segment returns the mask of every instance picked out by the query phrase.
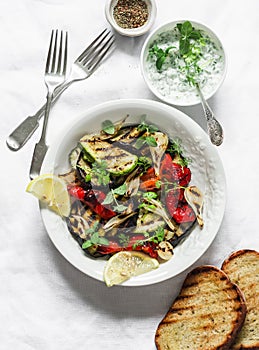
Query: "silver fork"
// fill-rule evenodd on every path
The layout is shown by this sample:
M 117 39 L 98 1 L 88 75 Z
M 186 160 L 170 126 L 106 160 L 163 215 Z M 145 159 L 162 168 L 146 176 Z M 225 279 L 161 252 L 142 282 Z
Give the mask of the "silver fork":
M 47 151 L 48 147 L 46 144 L 46 136 L 47 126 L 51 103 L 53 96 L 54 90 L 62 84 L 64 83 L 66 77 L 67 59 L 67 31 L 64 38 L 63 30 L 59 35 L 58 30 L 52 30 L 51 38 L 49 48 L 45 71 L 45 83 L 47 87 L 47 99 L 44 116 L 43 125 L 41 136 L 39 142 L 35 146 L 31 164 L 30 173 L 30 178 L 33 179 L 40 174 L 41 167 Z
M 61 86 L 54 91 L 54 95 L 52 103 L 56 101 L 59 96 L 74 82 L 86 79 L 96 70 L 102 61 L 114 46 L 114 36 L 109 30 L 104 29 L 82 53 L 75 61 L 72 66 L 71 73 L 67 81 Z M 44 114 L 45 106 L 44 104 L 34 116 L 29 116 L 10 134 L 6 141 L 7 145 L 12 151 L 16 151 L 22 148 L 23 146 L 33 134 L 39 125 L 39 121 Z

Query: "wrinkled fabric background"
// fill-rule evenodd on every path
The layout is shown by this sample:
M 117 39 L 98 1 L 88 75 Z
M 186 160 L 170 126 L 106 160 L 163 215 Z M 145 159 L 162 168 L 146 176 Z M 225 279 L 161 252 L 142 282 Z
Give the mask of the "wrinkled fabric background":
M 0 350 L 53 350 L 88 349 L 155 350 L 154 334 L 158 324 L 179 290 L 187 272 L 195 266 L 209 264 L 219 265 L 234 249 L 251 248 L 259 250 L 258 209 L 259 188 L 258 183 L 259 162 L 258 151 L 259 113 L 258 103 L 259 95 L 259 39 L 259 4 L 257 0 L 242 1 L 228 0 L 223 1 L 189 0 L 176 1 L 166 0 L 157 0 L 158 12 L 153 29 L 164 22 L 181 19 L 200 21 L 215 31 L 224 44 L 228 59 L 228 70 L 226 79 L 218 92 L 209 102 L 225 130 L 225 141 L 218 151 L 224 165 L 227 181 L 227 201 L 225 215 L 220 229 L 216 238 L 205 254 L 190 268 L 176 277 L 152 286 L 127 288 L 119 286 L 108 289 L 104 284 L 85 275 L 71 266 L 53 246 L 44 228 L 36 199 L 25 193 L 33 147 L 39 136 L 39 130 L 19 152 L 10 152 L 5 143 L 5 139 L 24 117 L 36 112 L 45 99 L 46 91 L 43 76 L 51 28 L 63 28 L 69 31 L 69 58 L 71 63 L 84 48 L 107 24 L 104 14 L 104 0 L 75 0 L 0 0 L 0 68 L 1 124 L 0 133 L 1 171 L 0 238 Z M 48 131 L 48 144 L 76 116 L 90 107 L 109 100 L 127 98 L 146 98 L 156 100 L 145 84 L 140 73 L 139 56 L 145 37 L 129 38 L 118 36 L 116 50 L 91 78 L 73 85 L 63 95 L 52 111 Z M 201 105 L 181 109 L 204 128 Z

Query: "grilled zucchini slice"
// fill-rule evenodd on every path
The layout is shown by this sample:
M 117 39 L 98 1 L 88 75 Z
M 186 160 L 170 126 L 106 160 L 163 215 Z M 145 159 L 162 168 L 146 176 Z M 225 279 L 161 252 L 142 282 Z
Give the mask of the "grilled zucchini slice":
M 95 162 L 105 161 L 107 164 L 107 171 L 116 176 L 123 175 L 128 173 L 132 171 L 136 166 L 139 158 L 135 155 L 130 153 L 125 150 L 111 144 L 105 141 L 97 140 L 86 140 L 84 136 L 83 141 L 81 138 L 80 144 L 87 157 Z

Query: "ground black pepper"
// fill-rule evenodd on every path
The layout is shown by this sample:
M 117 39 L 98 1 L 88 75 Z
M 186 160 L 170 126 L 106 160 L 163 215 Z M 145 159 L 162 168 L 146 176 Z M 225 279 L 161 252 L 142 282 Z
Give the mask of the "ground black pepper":
M 146 2 L 142 0 L 118 0 L 118 1 L 114 8 L 113 13 L 114 18 L 117 24 L 121 27 L 125 29 L 129 29 L 136 28 L 143 26 L 146 22 L 148 18 L 149 13 L 148 12 L 148 8 Z

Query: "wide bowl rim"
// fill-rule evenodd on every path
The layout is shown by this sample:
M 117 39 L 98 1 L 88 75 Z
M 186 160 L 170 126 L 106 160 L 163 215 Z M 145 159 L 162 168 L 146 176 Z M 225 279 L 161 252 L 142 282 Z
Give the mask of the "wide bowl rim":
M 70 122 L 56 139 L 50 147 L 42 167 L 42 173 L 50 173 L 53 171 L 57 154 L 60 150 L 67 155 L 67 153 L 63 146 L 67 144 L 67 137 L 71 132 L 75 133 L 78 128 L 82 134 L 81 127 L 86 124 L 93 126 L 90 122 L 100 118 L 101 114 L 114 112 L 130 110 L 132 114 L 134 110 L 144 110 L 159 113 L 171 123 L 171 121 L 178 122 L 185 125 L 186 128 L 190 128 L 189 134 L 193 136 L 193 142 L 198 144 L 204 154 L 210 163 L 214 160 L 213 168 L 216 172 L 215 180 L 221 182 L 221 196 L 217 195 L 217 201 L 221 203 L 216 207 L 216 212 L 213 216 L 213 223 L 210 231 L 205 232 L 209 234 L 204 241 L 198 243 L 198 247 L 195 252 L 190 251 L 187 258 L 188 263 L 180 264 L 181 268 L 172 274 L 170 267 L 171 265 L 164 266 L 147 274 L 131 279 L 121 286 L 134 287 L 155 284 L 169 279 L 181 273 L 193 264 L 203 255 L 212 243 L 218 232 L 224 215 L 226 199 L 226 183 L 223 165 L 215 147 L 210 143 L 206 133 L 199 125 L 184 113 L 175 108 L 157 101 L 142 99 L 121 99 L 102 103 L 87 109 Z M 104 261 L 100 261 L 93 267 L 94 263 L 87 257 L 78 252 L 81 249 L 76 241 L 69 235 L 64 230 L 68 231 L 60 217 L 46 208 L 44 205 L 40 204 L 42 220 L 47 231 L 49 237 L 57 249 L 69 263 L 85 274 L 99 281 L 103 282 L 102 275 L 99 268 Z M 201 141 L 201 146 L 199 143 L 199 138 Z M 173 270 L 177 268 L 173 265 Z

